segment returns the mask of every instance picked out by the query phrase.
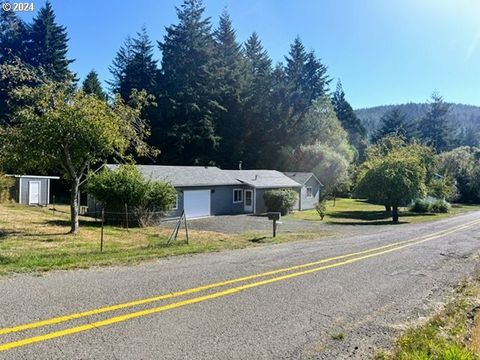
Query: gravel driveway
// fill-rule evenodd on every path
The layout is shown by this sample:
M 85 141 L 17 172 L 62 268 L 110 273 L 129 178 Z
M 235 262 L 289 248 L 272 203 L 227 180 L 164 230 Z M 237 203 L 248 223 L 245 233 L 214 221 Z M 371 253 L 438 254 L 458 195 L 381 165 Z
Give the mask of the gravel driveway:
M 188 221 L 189 228 L 194 230 L 219 232 L 229 234 L 239 234 L 248 232 L 261 233 L 272 233 L 272 222 L 266 216 L 242 215 L 225 215 L 223 216 L 214 216 L 205 218 L 193 219 Z M 388 231 L 392 225 L 350 225 L 330 224 L 319 221 L 297 220 L 282 218 L 281 223 L 278 227 L 278 232 L 330 232 L 334 234 L 347 236 L 371 232 L 378 232 Z M 169 228 L 173 228 L 176 223 L 175 219 L 162 222 L 162 226 Z
M 272 232 L 272 222 L 268 218 L 263 216 L 241 215 L 229 215 L 227 216 L 214 216 L 206 218 L 193 219 L 188 221 L 188 227 L 194 230 L 211 231 L 232 234 L 236 234 L 248 232 Z M 282 219 L 277 230 L 288 232 L 316 232 L 332 227 L 320 222 L 297 220 L 288 220 Z M 174 227 L 177 221 L 167 221 L 162 224 L 167 227 Z

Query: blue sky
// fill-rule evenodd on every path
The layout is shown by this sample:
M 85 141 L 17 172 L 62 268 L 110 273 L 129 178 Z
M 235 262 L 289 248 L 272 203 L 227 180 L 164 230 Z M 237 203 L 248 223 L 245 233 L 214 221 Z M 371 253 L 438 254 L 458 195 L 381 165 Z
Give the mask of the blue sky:
M 207 14 L 216 25 L 220 13 L 225 8 L 229 11 L 240 41 L 244 41 L 253 31 L 257 31 L 274 61 L 282 61 L 292 40 L 299 35 L 308 49 L 313 49 L 328 67 L 330 76 L 341 79 L 348 99 L 354 108 L 388 104 L 425 101 L 434 89 L 438 91 L 449 101 L 480 106 L 480 2 L 476 0 L 220 0 L 204 0 Z M 163 39 L 165 26 L 176 22 L 175 6 L 181 5 L 181 0 L 137 0 L 133 1 L 117 0 L 52 0 L 58 22 L 67 26 L 70 39 L 70 57 L 76 59 L 72 67 L 81 79 L 90 69 L 95 68 L 103 81 L 110 78 L 108 68 L 119 47 L 128 35 L 134 35 L 144 24 L 153 40 Z M 34 0 L 37 9 L 43 4 L 43 0 Z

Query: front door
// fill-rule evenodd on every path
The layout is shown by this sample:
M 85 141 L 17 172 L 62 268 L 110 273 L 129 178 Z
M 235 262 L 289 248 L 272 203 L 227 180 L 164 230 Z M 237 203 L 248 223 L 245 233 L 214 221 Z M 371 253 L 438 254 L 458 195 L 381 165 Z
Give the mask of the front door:
M 40 204 L 40 182 L 38 181 L 30 181 L 29 184 L 29 204 Z
M 253 191 L 251 190 L 245 190 L 244 197 L 244 211 L 247 212 L 253 212 Z

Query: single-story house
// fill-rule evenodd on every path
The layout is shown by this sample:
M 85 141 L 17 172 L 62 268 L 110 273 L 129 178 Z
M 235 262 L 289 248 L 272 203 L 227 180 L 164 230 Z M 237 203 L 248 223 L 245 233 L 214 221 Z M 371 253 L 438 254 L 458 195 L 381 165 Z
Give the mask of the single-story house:
M 240 214 L 261 214 L 267 211 L 263 199 L 263 195 L 266 191 L 274 189 L 292 189 L 298 192 L 299 198 L 294 210 L 315 208 L 314 198 L 318 198 L 318 194 L 321 184 L 311 173 L 304 185 L 281 172 L 273 170 L 223 170 L 217 167 L 189 166 L 137 165 L 140 172 L 147 179 L 166 181 L 173 185 L 177 191 L 177 200 L 174 208 L 168 215 L 174 217 L 179 216 L 184 210 L 188 218 L 196 218 L 217 215 Z M 99 211 L 99 205 L 92 196 L 88 196 L 88 212 L 93 214 Z M 103 165 L 110 169 L 115 169 L 119 165 Z M 312 187 L 313 191 L 307 190 L 308 187 Z
M 50 180 L 60 178 L 56 176 L 22 175 L 6 175 L 15 178 L 15 182 L 12 188 L 12 198 L 20 204 L 47 206 L 50 202 Z
M 299 203 L 298 210 L 303 210 L 314 209 L 319 202 L 320 198 L 320 192 L 323 185 L 317 177 L 313 173 L 309 172 L 285 172 L 284 174 L 293 180 L 297 182 L 302 185 L 299 195 Z

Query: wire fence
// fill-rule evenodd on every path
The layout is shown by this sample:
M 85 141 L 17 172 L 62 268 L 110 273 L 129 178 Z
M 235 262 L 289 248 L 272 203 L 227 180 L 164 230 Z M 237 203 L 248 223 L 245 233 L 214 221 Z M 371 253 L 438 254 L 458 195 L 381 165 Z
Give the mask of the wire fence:
M 100 231 L 100 251 L 103 252 L 105 240 L 105 226 L 116 227 L 123 228 L 127 230 L 134 228 L 149 227 L 162 227 L 163 224 L 168 222 L 174 224 L 173 228 L 169 226 L 172 230 L 165 245 L 171 245 L 176 241 L 181 228 L 184 226 L 186 238 L 186 243 L 189 244 L 189 236 L 187 219 L 184 212 L 178 217 L 170 217 L 166 218 L 166 213 L 163 211 L 152 211 L 141 209 L 129 210 L 128 206 L 125 204 L 123 211 L 113 211 L 104 209 L 100 210 L 90 211 L 87 210 L 83 215 L 95 219 L 95 222 L 99 223 Z

